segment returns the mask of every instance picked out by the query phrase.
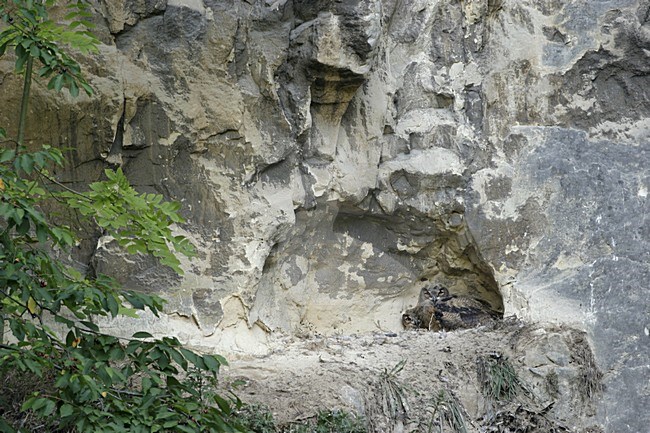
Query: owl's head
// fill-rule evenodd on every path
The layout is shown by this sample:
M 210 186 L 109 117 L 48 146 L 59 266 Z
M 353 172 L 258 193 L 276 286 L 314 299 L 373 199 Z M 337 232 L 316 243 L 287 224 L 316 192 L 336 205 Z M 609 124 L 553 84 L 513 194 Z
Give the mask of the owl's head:
M 446 287 L 437 285 L 431 290 L 436 293 L 436 298 L 440 299 L 441 298 L 445 298 L 450 296 L 449 291 Z
M 414 313 L 412 308 L 411 310 L 408 310 L 402 314 L 402 324 L 404 328 L 408 330 L 411 329 L 416 329 L 420 327 L 420 321 Z

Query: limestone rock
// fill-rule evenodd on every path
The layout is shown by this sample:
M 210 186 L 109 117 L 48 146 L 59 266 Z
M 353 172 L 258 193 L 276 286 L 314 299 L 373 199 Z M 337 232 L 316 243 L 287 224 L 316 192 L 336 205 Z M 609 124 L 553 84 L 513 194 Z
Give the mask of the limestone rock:
M 637 433 L 648 428 L 649 331 L 650 231 L 648 191 L 650 187 L 650 33 L 649 6 L 642 0 L 587 1 L 477 0 L 402 1 L 390 0 L 295 1 L 101 0 L 94 4 L 97 32 L 103 43 L 99 55 L 81 59 L 96 94 L 72 99 L 35 85 L 27 141 L 72 148 L 72 168 L 56 175 L 75 188 L 100 178 L 103 168 L 121 166 L 139 190 L 159 192 L 182 203 L 188 223 L 175 229 L 194 240 L 200 257 L 184 264 L 186 275 L 181 279 L 146 261 L 125 262 L 98 233 L 88 232 L 75 257 L 81 265 L 116 274 L 126 286 L 155 290 L 171 299 L 169 320 L 183 325 L 160 325 L 160 330 L 180 329 L 186 341 L 232 353 L 263 350 L 271 333 L 324 334 L 400 330 L 400 312 L 414 304 L 422 281 L 437 282 L 527 320 L 569 325 L 588 332 L 606 387 L 595 416 L 611 433 Z M 21 81 L 11 74 L 11 61 L 0 59 L 1 123 L 11 133 L 16 120 Z M 549 343 L 554 364 L 570 363 L 560 345 Z

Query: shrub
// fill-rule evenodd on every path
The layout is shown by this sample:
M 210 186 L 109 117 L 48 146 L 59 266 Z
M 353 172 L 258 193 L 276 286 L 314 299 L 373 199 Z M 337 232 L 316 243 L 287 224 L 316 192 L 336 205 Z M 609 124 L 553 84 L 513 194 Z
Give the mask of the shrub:
M 160 297 L 123 289 L 107 275 L 87 276 L 55 257 L 52 250 L 67 254 L 76 243 L 76 234 L 70 227 L 55 223 L 41 210 L 52 201 L 76 214 L 83 224 L 94 224 L 115 238 L 127 252 L 154 255 L 161 263 L 181 273 L 180 263 L 175 254 L 194 255 L 193 247 L 185 237 L 172 235 L 171 223 L 184 223 L 178 212 L 179 204 L 166 202 L 161 195 L 136 193 L 121 170 L 105 170 L 105 180 L 90 184 L 87 191 L 75 191 L 58 182 L 50 171 L 53 166 L 62 166 L 65 162 L 61 150 L 45 145 L 30 151 L 23 143 L 27 106 L 35 61 L 42 65 L 35 75 L 49 79 L 47 87 L 58 91 L 65 87 L 75 97 L 81 88 L 91 95 L 92 90 L 81 74 L 79 64 L 61 47 L 64 43 L 82 51 L 94 51 L 98 42 L 88 30 L 91 25 L 84 0 L 68 2 L 67 25 L 60 25 L 49 19 L 48 10 L 57 3 L 53 0 L 0 0 L 0 17 L 5 24 L 0 35 L 0 56 L 10 47 L 15 51 L 15 70 L 25 76 L 16 140 L 6 139 L 6 131 L 0 129 L 0 264 L 0 374 L 5 384 L 21 384 L 12 388 L 12 399 L 0 399 L 0 430 L 7 432 L 23 431 L 134 432 L 231 432 L 242 431 L 228 418 L 239 403 L 236 397 L 224 398 L 202 386 L 204 379 L 215 383 L 220 368 L 227 361 L 219 355 L 199 354 L 185 348 L 174 337 L 155 338 L 147 332 L 135 332 L 130 339 L 107 335 L 96 324 L 97 317 L 111 317 L 146 309 L 159 316 L 165 302 Z M 5 343 L 5 324 L 9 327 L 11 338 Z M 52 331 L 52 323 L 64 329 L 63 333 Z

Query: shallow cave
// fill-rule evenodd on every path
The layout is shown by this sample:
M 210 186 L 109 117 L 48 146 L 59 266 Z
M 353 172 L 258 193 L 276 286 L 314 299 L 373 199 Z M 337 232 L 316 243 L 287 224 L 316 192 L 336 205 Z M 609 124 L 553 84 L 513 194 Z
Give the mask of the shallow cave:
M 450 294 L 467 296 L 487 302 L 495 312 L 503 313 L 503 300 L 498 285 L 488 264 L 484 261 L 461 212 L 439 217 L 419 216 L 412 211 L 406 218 L 400 215 L 371 215 L 360 212 L 341 209 L 333 221 L 333 232 L 344 233 L 360 241 L 369 243 L 381 253 L 398 258 L 413 269 L 413 278 L 409 286 L 441 285 L 449 289 Z
M 487 309 L 501 317 L 503 312 L 503 299 L 489 266 L 482 258 L 461 214 L 433 217 L 412 212 L 390 215 L 371 213 L 359 208 L 330 203 L 311 210 L 298 212 L 293 229 L 270 250 L 255 290 L 249 323 L 261 322 L 265 329 L 299 333 L 306 328 L 323 334 L 377 331 L 401 331 L 401 312 L 416 304 L 422 286 L 438 284 L 448 288 L 450 294 L 474 298 L 490 305 Z

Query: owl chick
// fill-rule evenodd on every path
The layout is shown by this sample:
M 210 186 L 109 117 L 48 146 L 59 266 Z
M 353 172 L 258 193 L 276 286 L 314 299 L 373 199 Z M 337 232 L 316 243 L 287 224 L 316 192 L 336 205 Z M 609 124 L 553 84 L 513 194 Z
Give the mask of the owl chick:
M 470 328 L 489 323 L 498 317 L 497 313 L 491 310 L 489 304 L 483 301 L 469 297 L 464 296 L 450 295 L 448 289 L 444 287 L 440 287 L 433 303 L 435 311 L 435 316 L 442 329 L 447 330 Z
M 432 304 L 436 298 L 440 288 L 440 286 L 426 286 L 421 289 L 419 296 L 417 305 L 421 305 Z
M 474 308 L 482 310 L 490 310 L 490 305 L 485 301 L 465 296 L 451 295 L 446 287 L 442 286 L 434 286 L 430 291 L 435 291 L 435 296 L 432 297 L 434 305 L 441 304 L 458 308 Z
M 436 308 L 431 304 L 427 304 L 423 305 L 417 305 L 416 307 L 406 310 L 402 315 L 402 324 L 405 329 L 427 329 L 433 331 L 440 331 L 442 328 L 436 316 Z

